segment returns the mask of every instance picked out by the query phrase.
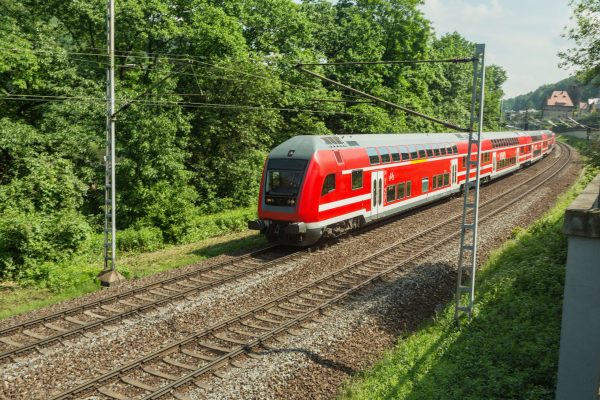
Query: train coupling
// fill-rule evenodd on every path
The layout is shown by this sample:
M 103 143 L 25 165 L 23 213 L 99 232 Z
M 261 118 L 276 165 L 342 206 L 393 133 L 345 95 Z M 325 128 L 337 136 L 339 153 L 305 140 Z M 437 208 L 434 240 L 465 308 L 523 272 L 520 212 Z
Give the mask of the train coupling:
M 265 224 L 265 221 L 261 220 L 251 220 L 247 222 L 248 229 L 253 230 L 258 230 L 262 232 L 267 228 L 267 224 Z

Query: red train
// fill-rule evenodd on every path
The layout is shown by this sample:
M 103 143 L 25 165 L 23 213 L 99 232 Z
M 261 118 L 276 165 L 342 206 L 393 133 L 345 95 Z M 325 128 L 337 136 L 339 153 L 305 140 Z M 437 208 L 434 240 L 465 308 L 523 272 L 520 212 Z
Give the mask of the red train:
M 271 241 L 294 245 L 311 245 L 322 237 L 334 236 L 362 225 L 460 192 L 466 177 L 466 158 L 469 136 L 461 133 L 437 134 L 388 134 L 329 136 L 298 136 L 290 139 L 273 149 L 266 160 L 262 177 L 258 209 L 259 220 L 249 222 L 249 228 L 260 230 Z M 525 132 L 500 132 L 484 133 L 482 137 L 481 180 L 485 182 L 512 172 L 547 155 L 555 146 L 555 134 L 550 131 L 529 131 Z

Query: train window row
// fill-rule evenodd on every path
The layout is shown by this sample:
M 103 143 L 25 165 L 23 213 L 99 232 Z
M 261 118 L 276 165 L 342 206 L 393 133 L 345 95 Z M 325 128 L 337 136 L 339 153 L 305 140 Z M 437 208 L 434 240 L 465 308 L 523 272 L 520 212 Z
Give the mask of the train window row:
M 490 152 L 486 152 L 481 155 L 482 164 L 485 164 L 490 162 L 491 160 L 491 154 Z M 467 156 L 463 156 L 462 158 L 462 162 L 463 168 L 466 168 L 466 162 Z M 475 161 L 476 159 L 475 155 L 473 154 L 472 156 L 472 160 Z
M 516 165 L 516 156 L 512 156 L 514 157 L 509 157 L 505 159 L 497 161 L 497 169 L 501 169 L 509 166 Z
M 518 139 L 519 138 L 503 138 L 501 139 L 492 139 L 491 142 L 492 144 L 492 148 L 495 148 L 509 146 L 515 146 L 519 144 Z
M 388 186 L 386 192 L 386 201 L 389 203 L 396 200 L 400 200 L 411 196 L 411 185 L 412 187 L 411 181 L 407 181 L 401 183 Z
M 541 135 L 533 135 L 531 136 L 532 142 L 541 141 L 543 138 L 543 136 Z
M 443 173 L 445 174 L 440 174 L 433 177 L 432 179 L 432 183 L 433 189 L 444 187 L 449 185 L 449 173 Z
M 413 145 L 403 146 L 381 146 L 377 148 L 373 147 L 366 148 L 369 159 L 371 165 L 393 162 L 405 161 L 428 158 L 458 154 L 458 150 L 456 145 L 446 144 L 440 144 Z

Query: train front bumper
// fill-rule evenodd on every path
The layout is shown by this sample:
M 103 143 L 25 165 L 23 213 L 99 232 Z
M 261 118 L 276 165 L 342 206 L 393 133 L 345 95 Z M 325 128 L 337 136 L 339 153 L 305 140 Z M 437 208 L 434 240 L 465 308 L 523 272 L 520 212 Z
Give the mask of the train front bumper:
M 321 237 L 321 229 L 308 229 L 306 223 L 302 222 L 292 222 L 263 220 L 255 220 L 251 221 L 248 221 L 248 229 L 257 230 L 266 235 L 269 240 L 277 243 L 299 246 L 305 246 L 313 244 Z

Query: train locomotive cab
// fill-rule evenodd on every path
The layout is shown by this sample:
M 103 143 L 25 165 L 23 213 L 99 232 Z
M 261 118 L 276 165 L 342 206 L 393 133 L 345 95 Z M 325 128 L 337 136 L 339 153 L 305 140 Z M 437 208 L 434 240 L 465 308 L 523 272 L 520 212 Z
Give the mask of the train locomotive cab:
M 309 199 L 313 194 L 314 181 L 317 177 L 314 172 L 317 167 L 315 162 L 316 150 L 313 141 L 304 136 L 299 136 L 286 141 L 272 150 L 265 162 L 262 177 L 259 196 L 258 213 L 259 219 L 248 223 L 248 228 L 260 230 L 266 236 L 269 241 L 292 245 L 306 246 L 315 243 L 321 236 L 321 229 L 315 229 L 304 221 L 309 221 L 313 212 Z

